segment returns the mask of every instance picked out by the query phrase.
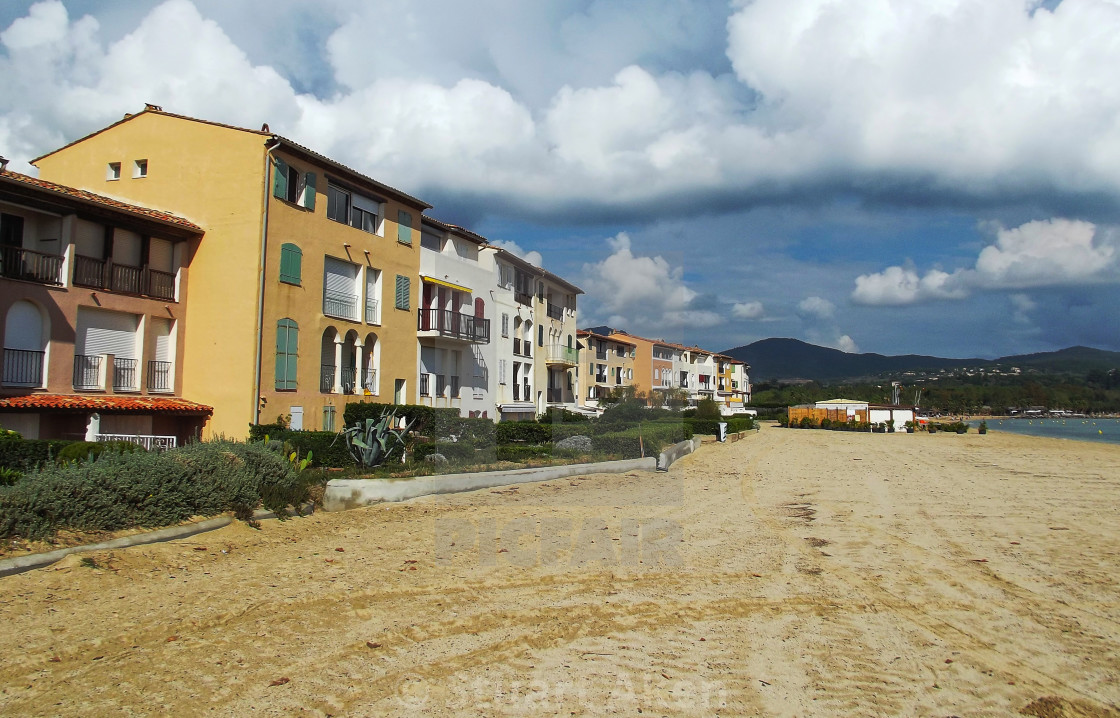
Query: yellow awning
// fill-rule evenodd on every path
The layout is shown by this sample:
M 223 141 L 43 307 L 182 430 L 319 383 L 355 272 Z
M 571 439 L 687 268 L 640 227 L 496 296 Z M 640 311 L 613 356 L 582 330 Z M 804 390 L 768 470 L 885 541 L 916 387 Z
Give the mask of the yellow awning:
M 425 275 L 421 275 L 421 279 L 425 282 L 427 282 L 443 286 L 456 290 L 468 293 L 472 293 L 471 289 L 467 287 L 450 282 L 446 280 L 430 277 Z

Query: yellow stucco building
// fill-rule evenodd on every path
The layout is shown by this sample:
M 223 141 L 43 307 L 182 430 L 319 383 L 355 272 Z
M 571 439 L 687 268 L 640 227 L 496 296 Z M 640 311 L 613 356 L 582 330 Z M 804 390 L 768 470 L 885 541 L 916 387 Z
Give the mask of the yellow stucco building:
M 142 111 L 33 161 L 42 178 L 181 215 L 205 230 L 204 239 L 192 241 L 183 374 L 183 393 L 215 408 L 207 433 L 243 438 L 250 423 L 268 423 L 289 415 L 293 428 L 334 429 L 341 427 L 344 404 L 351 401 L 407 402 L 416 382 L 416 315 L 421 213 L 431 206 L 263 128 L 260 132 L 168 113 L 150 104 Z

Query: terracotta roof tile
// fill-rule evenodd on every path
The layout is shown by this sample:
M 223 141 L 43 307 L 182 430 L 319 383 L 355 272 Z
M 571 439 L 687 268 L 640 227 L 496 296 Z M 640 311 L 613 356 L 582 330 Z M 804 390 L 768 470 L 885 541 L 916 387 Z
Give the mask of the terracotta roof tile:
M 214 408 L 174 397 L 107 395 L 78 395 L 32 394 L 26 395 L 0 398 L 0 410 L 9 409 L 93 410 L 100 411 L 173 412 L 211 415 Z
M 169 213 L 123 202 L 88 191 L 51 182 L 8 170 L 1 170 L 0 178 L 60 194 L 86 202 L 100 205 L 112 209 L 179 226 L 202 234 L 202 228 L 185 219 Z

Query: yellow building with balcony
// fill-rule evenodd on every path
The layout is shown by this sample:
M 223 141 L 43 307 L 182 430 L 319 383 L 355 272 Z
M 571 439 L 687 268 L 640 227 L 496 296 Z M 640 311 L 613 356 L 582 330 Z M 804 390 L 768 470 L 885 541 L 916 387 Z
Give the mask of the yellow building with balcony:
M 206 241 L 191 243 L 187 326 L 182 372 L 182 393 L 215 408 L 208 433 L 243 438 L 249 425 L 289 417 L 293 429 L 339 429 L 345 404 L 354 400 L 407 403 L 416 395 L 417 312 L 421 215 L 430 205 L 267 130 L 252 130 L 169 113 L 149 104 L 144 110 L 33 161 L 42 177 L 181 216 L 205 230 Z

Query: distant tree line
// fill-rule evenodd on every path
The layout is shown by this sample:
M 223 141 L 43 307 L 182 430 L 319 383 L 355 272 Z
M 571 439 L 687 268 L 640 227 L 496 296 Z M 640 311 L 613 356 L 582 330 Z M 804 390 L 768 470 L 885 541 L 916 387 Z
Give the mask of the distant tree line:
M 1083 375 L 1051 375 L 1034 373 L 1017 376 L 971 376 L 961 373 L 952 376 L 924 380 L 903 385 L 900 391 L 900 404 L 911 405 L 917 392 L 921 392 L 920 406 L 930 412 L 979 414 L 989 408 L 994 413 L 1001 413 L 1009 409 L 1038 406 L 1053 410 L 1061 409 L 1087 413 L 1120 412 L 1120 368 L 1107 371 L 1093 371 Z M 877 383 L 848 383 L 826 384 L 812 382 L 795 384 L 761 383 L 754 385 L 751 406 L 761 409 L 772 409 L 836 398 L 842 398 L 879 403 L 890 403 L 892 391 L 890 380 Z

